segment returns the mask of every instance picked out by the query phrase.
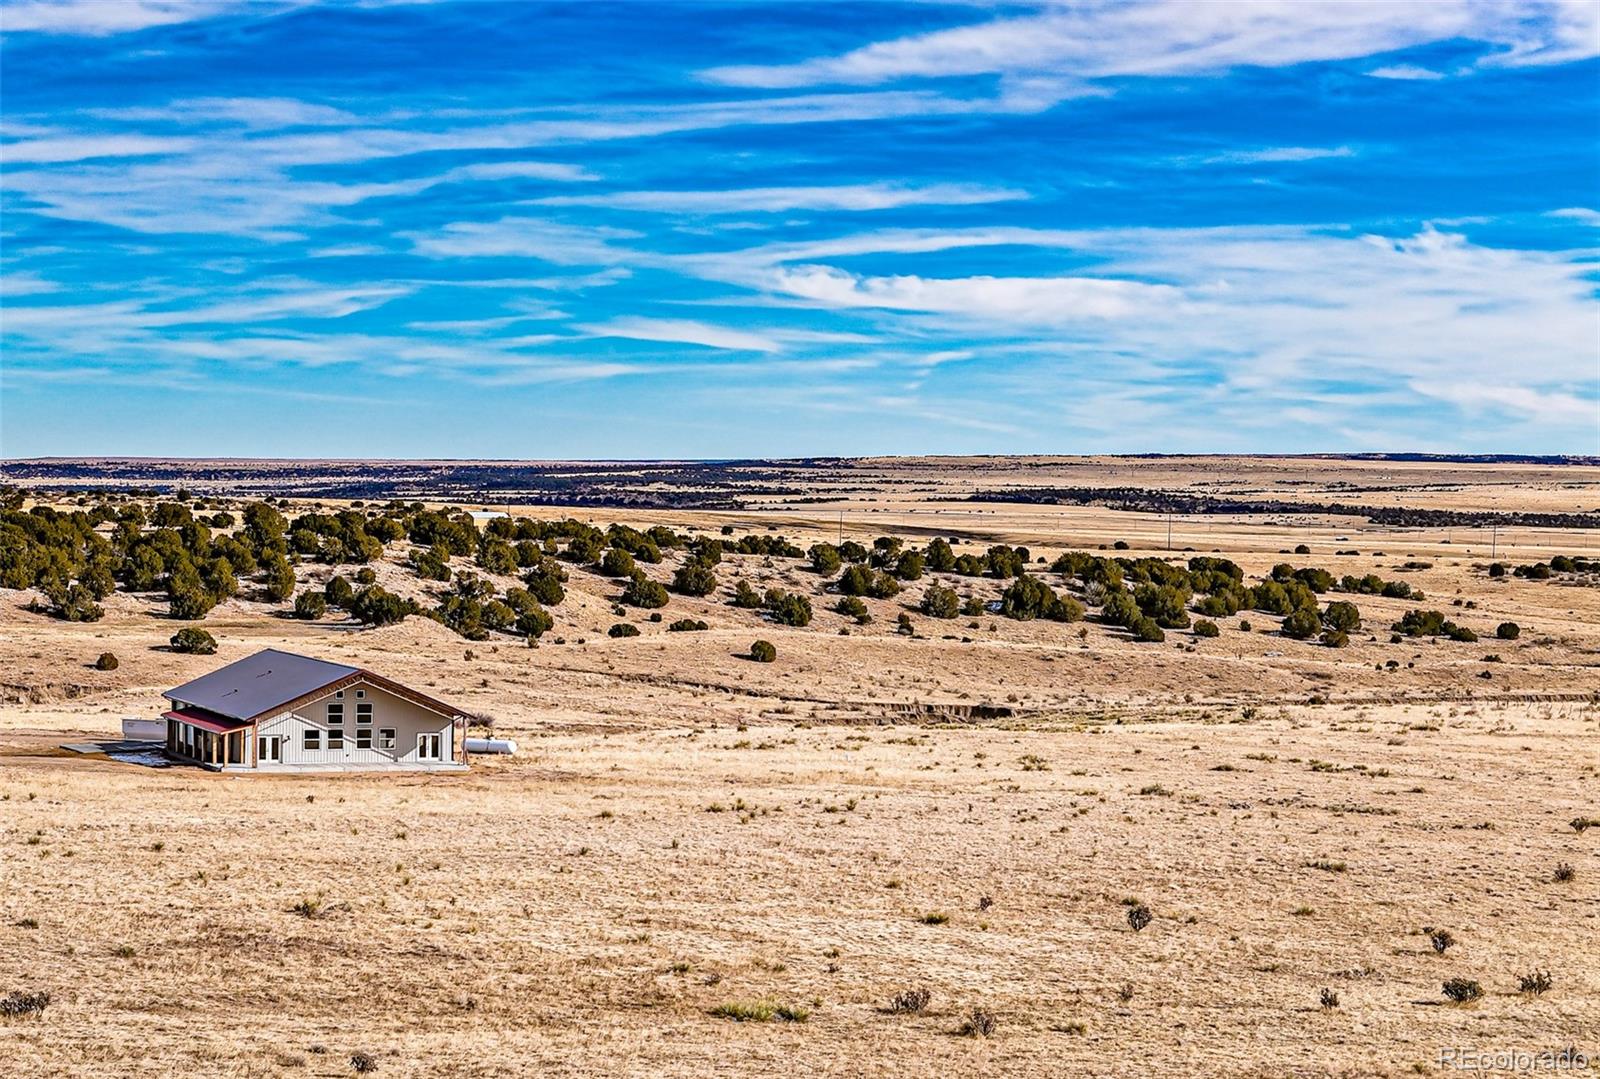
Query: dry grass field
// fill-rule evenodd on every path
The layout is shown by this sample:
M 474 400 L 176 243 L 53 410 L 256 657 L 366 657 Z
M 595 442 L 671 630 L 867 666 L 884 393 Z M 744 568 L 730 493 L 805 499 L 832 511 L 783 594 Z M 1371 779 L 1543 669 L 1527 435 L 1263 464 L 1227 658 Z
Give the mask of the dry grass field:
M 1097 507 L 936 501 L 975 490 L 1026 484 L 1128 486 L 1439 508 L 1587 512 L 1600 505 L 1600 468 L 1219 460 L 869 461 L 830 502 L 763 496 L 751 510 L 574 510 L 591 522 L 783 533 L 803 547 L 819 540 L 957 536 L 965 549 L 1020 542 L 1042 556 L 1127 542 L 1129 557 L 1221 552 L 1254 579 L 1281 561 L 1408 580 L 1428 602 L 1358 596 L 1364 627 L 1340 650 L 1280 636 L 1276 619 L 1242 611 L 1209 641 L 1180 630 L 1151 645 L 1099 623 L 923 618 L 912 586 L 857 625 L 819 598 L 809 627 L 779 627 L 725 603 L 730 581 L 816 589 L 816 576 L 788 560 L 730 556 L 717 597 L 673 596 L 663 615 L 706 620 L 706 632 L 673 633 L 632 613 L 640 637 L 608 639 L 619 583 L 575 568 L 554 629 L 533 649 L 507 634 L 470 642 L 421 617 L 373 630 L 336 618 L 298 622 L 253 599 L 228 599 L 200 623 L 220 642 L 214 658 L 173 654 L 164 598 L 113 593 L 102 621 L 75 625 L 27 609 L 30 593 L 0 593 L 0 993 L 48 991 L 43 1014 L 0 1018 L 0 1073 L 9 1076 L 347 1076 L 363 1053 L 381 1076 L 664 1075 L 1452 1075 L 1442 1052 L 1600 1052 L 1600 591 L 1591 580 L 1489 579 L 1484 565 L 1600 553 L 1593 530 L 1380 527 L 1360 518 L 1158 516 Z M 59 750 L 161 710 L 160 690 L 269 645 L 366 666 L 484 715 L 522 747 L 514 758 L 477 757 L 468 775 L 223 776 L 186 768 L 154 770 Z M 1481 635 L 1476 643 L 1389 637 L 1388 624 L 1415 606 L 1440 608 Z M 384 587 L 417 594 L 399 543 L 376 569 Z M 1479 981 L 1482 998 L 1453 1004 L 1441 990 L 1452 977 Z M 744 658 L 756 636 L 778 645 L 771 665 Z M 927 989 L 921 1010 L 893 1010 L 897 993 Z M 1522 992 L 1521 978 L 1548 970 L 1548 992 Z M 301 584 L 320 585 L 332 569 L 302 563 Z M 987 1037 L 968 1033 L 976 1010 L 994 1021 Z M 103 650 L 121 658 L 114 672 L 91 667 Z M 1523 627 L 1518 640 L 1493 639 L 1508 619 Z

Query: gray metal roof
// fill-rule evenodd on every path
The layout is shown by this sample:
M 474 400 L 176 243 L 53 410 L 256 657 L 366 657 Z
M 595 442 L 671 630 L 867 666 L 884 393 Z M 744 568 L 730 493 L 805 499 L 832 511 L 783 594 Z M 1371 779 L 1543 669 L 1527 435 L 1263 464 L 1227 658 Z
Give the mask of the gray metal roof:
M 274 649 L 266 649 L 163 693 L 168 699 L 199 707 L 226 717 L 243 720 L 255 717 L 346 677 L 360 672 L 360 668 L 316 659 Z

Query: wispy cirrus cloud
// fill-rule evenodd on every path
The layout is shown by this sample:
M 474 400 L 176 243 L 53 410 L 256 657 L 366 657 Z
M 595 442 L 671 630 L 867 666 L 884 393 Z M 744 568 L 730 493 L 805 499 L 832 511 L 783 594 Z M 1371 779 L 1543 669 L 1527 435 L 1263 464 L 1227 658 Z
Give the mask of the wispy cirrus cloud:
M 187 138 L 152 136 L 137 134 L 69 134 L 54 136 L 26 138 L 0 144 L 0 161 L 7 165 L 74 162 L 107 158 L 156 157 L 184 153 L 196 145 L 195 140 Z
M 122 33 L 208 18 L 246 6 L 241 0 L 14 0 L 5 6 L 3 28 L 4 33 L 24 33 L 28 32 L 98 36 Z M 263 9 L 283 9 L 291 5 L 264 3 Z
M 1284 146 L 1249 150 L 1233 151 L 1211 155 L 1202 159 L 1205 163 L 1240 164 L 1296 163 L 1326 159 L 1356 157 L 1356 151 L 1348 146 L 1322 147 Z
M 871 44 L 842 54 L 783 64 L 720 66 L 703 73 L 713 83 L 773 89 L 833 85 L 879 85 L 897 80 L 1034 73 L 1091 78 L 1212 74 L 1243 66 L 1280 67 L 1309 62 L 1354 59 L 1452 39 L 1474 40 L 1493 50 L 1487 62 L 1513 66 L 1563 62 L 1600 54 L 1600 15 L 1588 0 L 1547 0 L 1513 5 L 1483 4 L 1468 0 L 1364 0 L 1287 4 L 1261 0 L 1155 0 L 1143 3 L 1049 6 L 1038 14 L 998 19 Z
M 772 337 L 765 334 L 688 320 L 676 320 L 640 317 L 620 317 L 604 323 L 578 327 L 583 331 L 597 336 L 628 338 L 637 340 L 696 345 L 715 349 L 772 353 L 782 351 L 782 345 Z
M 1367 75 L 1375 78 L 1406 81 L 1437 81 L 1447 77 L 1444 73 L 1430 68 L 1412 64 L 1386 65 L 1367 71 Z
M 816 187 L 776 187 L 726 190 L 634 191 L 605 194 L 548 197 L 534 200 L 535 204 L 553 206 L 589 206 L 653 212 L 719 215 L 780 212 L 805 209 L 814 210 L 868 211 L 925 205 L 978 205 L 1028 198 L 1026 191 L 976 184 L 903 185 L 878 183 Z

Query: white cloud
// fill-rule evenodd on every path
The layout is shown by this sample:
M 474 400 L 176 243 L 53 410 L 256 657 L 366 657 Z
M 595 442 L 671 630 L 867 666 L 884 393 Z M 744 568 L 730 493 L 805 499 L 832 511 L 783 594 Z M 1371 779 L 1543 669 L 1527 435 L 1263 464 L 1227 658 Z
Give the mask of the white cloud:
M 1290 163 L 1332 158 L 1347 158 L 1355 156 L 1355 151 L 1348 146 L 1328 147 L 1305 147 L 1288 146 L 1266 148 L 1255 150 L 1227 152 L 1203 158 L 1208 163 L 1248 164 L 1263 163 Z
M 532 218 L 504 218 L 496 222 L 457 222 L 432 233 L 401 234 L 412 242 L 416 254 L 436 258 L 485 257 L 497 256 L 535 258 L 560 265 L 607 265 L 629 261 L 635 253 L 613 245 L 613 241 L 638 238 L 640 233 L 608 227 L 578 227 Z
M 72 220 L 93 221 L 148 234 L 203 233 L 248 236 L 266 240 L 298 239 L 301 230 L 328 222 L 330 208 L 354 206 L 371 199 L 414 195 L 440 185 L 517 177 L 564 182 L 594 179 L 587 171 L 570 164 L 526 161 L 471 164 L 430 175 L 383 182 L 337 182 L 293 177 L 282 167 L 263 161 L 248 141 L 229 153 L 216 152 L 195 140 L 155 140 L 137 136 L 109 136 L 93 138 L 37 140 L 33 143 L 14 143 L 0 151 L 2 158 L 16 145 L 33 154 L 73 155 L 72 159 L 102 157 L 127 144 L 126 154 L 157 152 L 137 148 L 144 143 L 172 142 L 177 150 L 200 144 L 204 152 L 166 157 L 157 161 L 122 164 L 90 164 L 68 171 L 39 168 L 8 171 L 6 187 L 36 203 L 31 212 Z
M 149 136 L 136 134 L 110 134 L 106 135 L 72 135 L 32 138 L 0 144 L 0 160 L 9 165 L 40 163 L 59 163 L 108 158 L 161 156 L 181 153 L 193 148 L 195 140 L 187 138 Z
M 573 164 L 529 161 L 509 161 L 477 164 L 458 167 L 444 174 L 444 180 L 474 180 L 489 181 L 503 179 L 538 179 L 565 182 L 587 181 L 599 178 L 594 173 Z
M 772 245 L 684 264 L 701 276 L 835 309 L 890 311 L 879 331 L 885 339 L 948 341 L 958 345 L 1027 341 L 1054 351 L 1062 363 L 1114 363 L 1118 377 L 1170 388 L 1174 377 L 1205 385 L 1229 401 L 1258 400 L 1269 413 L 1317 399 L 1324 386 L 1344 387 L 1320 406 L 1355 416 L 1397 393 L 1414 409 L 1419 393 L 1459 408 L 1468 399 L 1439 387 L 1518 385 L 1522 395 L 1494 391 L 1499 403 L 1565 423 L 1561 430 L 1592 432 L 1600 418 L 1577 387 L 1592 386 L 1600 363 L 1600 341 L 1589 251 L 1520 250 L 1485 246 L 1432 228 L 1397 239 L 1306 226 L 1187 229 L 877 231 L 807 244 Z M 1062 250 L 1077 268 L 1072 276 L 930 278 L 914 273 L 863 275 L 816 262 L 836 255 L 895 255 L 1000 245 Z
M 704 73 L 713 81 L 746 87 L 787 88 L 833 84 L 877 85 L 901 79 L 1025 73 L 1082 78 L 1211 74 L 1242 66 L 1277 66 L 1365 57 L 1450 39 L 1472 39 L 1497 49 L 1493 62 L 1514 65 L 1570 61 L 1600 54 L 1599 7 L 1590 0 L 1539 0 L 1517 4 L 1482 3 L 1477 0 L 1300 0 L 1151 0 L 1141 3 L 1095 3 L 1049 8 L 1040 14 L 1000 19 L 876 43 L 837 56 L 819 57 L 792 64 L 725 66 Z
M 36 32 L 98 36 L 126 32 L 207 18 L 241 6 L 238 0 L 11 0 L 4 7 L 3 28 L 5 33 Z M 278 9 L 285 5 L 264 4 L 263 8 Z
M 1409 81 L 1427 81 L 1440 80 L 1446 77 L 1444 73 L 1417 65 L 1407 64 L 1396 64 L 1379 67 L 1366 72 L 1367 76 L 1385 79 Z
M 38 274 L 27 271 L 19 271 L 0 275 L 0 300 L 17 297 L 55 292 L 60 290 L 60 285 L 42 278 Z
M 87 115 L 116 121 L 178 123 L 188 125 L 210 122 L 235 123 L 249 128 L 270 129 L 304 126 L 352 126 L 364 122 L 356 114 L 331 106 L 288 98 L 263 97 L 251 98 L 228 98 L 206 97 L 174 100 L 161 107 L 129 106 L 85 110 Z
M 659 342 L 693 344 L 717 349 L 771 353 L 782 351 L 782 346 L 773 338 L 757 333 L 688 320 L 673 320 L 637 317 L 620 317 L 601 324 L 579 327 L 592 335 Z
M 818 187 L 777 187 L 714 191 L 641 191 L 596 195 L 556 196 L 535 200 L 536 204 L 562 206 L 594 206 L 643 211 L 700 214 L 725 214 L 790 211 L 798 209 L 868 211 L 919 205 L 973 205 L 1028 198 L 1026 191 L 975 184 L 935 184 L 918 186 L 877 183 Z
M 1418 394 L 1454 404 L 1473 414 L 1489 411 L 1511 412 L 1537 422 L 1563 426 L 1588 423 L 1600 438 L 1600 399 L 1592 397 L 1585 399 L 1568 392 L 1539 390 L 1525 386 L 1505 383 L 1469 382 L 1415 381 L 1409 385 Z
M 1593 227 L 1600 227 L 1600 210 L 1580 207 L 1572 207 L 1551 211 L 1548 216 L 1575 221 L 1581 224 Z
M 964 315 L 1036 326 L 1092 320 L 1124 318 L 1154 310 L 1157 306 L 1182 303 L 1182 293 L 1168 286 L 1090 277 L 1003 278 L 982 276 L 953 279 L 931 279 L 913 275 L 885 277 L 862 276 L 827 267 L 810 266 L 778 270 L 769 281 L 771 289 L 835 307 L 864 307 Z

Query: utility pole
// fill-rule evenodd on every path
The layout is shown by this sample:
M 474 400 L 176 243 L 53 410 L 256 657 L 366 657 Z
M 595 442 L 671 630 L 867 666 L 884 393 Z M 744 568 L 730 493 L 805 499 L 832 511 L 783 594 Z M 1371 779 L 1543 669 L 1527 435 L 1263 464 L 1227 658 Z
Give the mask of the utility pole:
M 1497 541 L 1498 525 L 1495 521 L 1492 526 L 1492 539 L 1491 560 L 1495 559 L 1497 554 Z
M 842 533 L 842 520 L 843 514 L 841 509 L 838 516 L 838 543 L 841 547 L 843 542 Z
M 1167 542 L 1166 549 L 1170 552 L 1172 549 L 1172 514 L 1169 510 L 1167 525 Z

